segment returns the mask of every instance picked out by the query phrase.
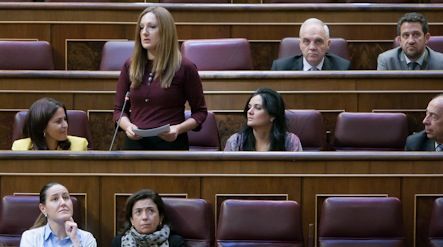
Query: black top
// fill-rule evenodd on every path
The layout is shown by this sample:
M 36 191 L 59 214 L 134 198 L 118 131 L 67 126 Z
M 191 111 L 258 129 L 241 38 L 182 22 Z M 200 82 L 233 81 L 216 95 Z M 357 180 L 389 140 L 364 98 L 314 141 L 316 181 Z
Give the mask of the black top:
M 303 70 L 303 55 L 295 55 L 297 56 L 286 57 L 278 59 L 273 61 L 272 70 Z M 350 61 L 347 60 L 336 55 L 330 53 L 326 53 L 324 58 L 324 62 L 321 70 L 350 70 Z
M 186 247 L 184 239 L 179 235 L 174 234 L 170 234 L 169 239 L 168 237 L 169 246 L 172 247 Z M 121 241 L 122 235 L 117 235 L 112 241 L 112 247 L 121 247 Z
M 405 148 L 406 151 L 435 151 L 435 140 L 431 139 L 428 138 L 427 135 L 425 131 L 420 131 L 422 132 L 416 133 L 407 137 Z

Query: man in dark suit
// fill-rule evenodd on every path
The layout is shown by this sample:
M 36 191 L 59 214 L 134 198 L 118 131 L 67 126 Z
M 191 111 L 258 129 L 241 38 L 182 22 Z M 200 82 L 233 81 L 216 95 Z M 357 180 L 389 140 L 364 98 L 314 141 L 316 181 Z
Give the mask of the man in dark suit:
M 439 70 L 443 69 L 443 54 L 435 51 L 428 47 L 427 44 L 430 37 L 428 22 L 422 14 L 416 13 L 408 13 L 399 19 L 397 26 L 397 40 L 400 44 L 400 46 L 387 51 L 378 56 L 377 70 Z
M 300 28 L 299 36 L 300 38 L 300 50 L 302 51 L 302 55 L 293 56 L 274 60 L 272 66 L 272 70 L 298 70 L 307 71 L 330 70 L 348 70 L 350 67 L 350 62 L 347 60 L 332 54 L 327 53 L 330 45 L 329 32 L 328 26 L 320 20 L 315 18 L 310 18 L 304 22 Z
M 415 134 L 408 136 L 405 147 L 406 151 L 443 151 L 443 94 L 437 96 L 430 101 L 426 110 L 426 115 L 422 123 L 425 125 L 425 130 Z

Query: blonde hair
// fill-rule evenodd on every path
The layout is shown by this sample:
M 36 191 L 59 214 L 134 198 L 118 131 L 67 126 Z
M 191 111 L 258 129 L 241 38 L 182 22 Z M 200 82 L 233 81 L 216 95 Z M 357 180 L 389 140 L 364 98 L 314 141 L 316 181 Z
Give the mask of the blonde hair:
M 160 39 L 156 47 L 156 52 L 152 67 L 151 73 L 153 73 L 155 79 L 160 79 L 162 89 L 170 86 L 176 71 L 180 68 L 182 57 L 179 48 L 176 29 L 173 17 L 169 12 L 169 11 L 162 7 L 148 7 L 139 15 L 135 32 L 135 42 L 129 74 L 131 82 L 131 88 L 137 88 L 142 82 L 145 71 L 148 61 L 148 53 L 146 49 L 142 47 L 140 36 L 140 24 L 142 17 L 148 13 L 153 13 L 157 19 L 158 22 Z

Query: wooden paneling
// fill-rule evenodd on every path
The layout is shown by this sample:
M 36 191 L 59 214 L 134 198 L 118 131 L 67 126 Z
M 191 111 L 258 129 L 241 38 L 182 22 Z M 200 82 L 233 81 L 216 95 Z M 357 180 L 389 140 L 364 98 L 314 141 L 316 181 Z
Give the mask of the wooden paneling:
M 102 224 L 101 231 L 101 235 L 106 236 L 114 236 L 119 229 L 116 224 L 116 217 L 118 213 L 115 206 L 117 205 L 116 196 L 120 193 L 125 193 L 130 194 L 144 188 L 152 189 L 161 194 L 175 194 L 183 194 L 190 198 L 201 198 L 200 191 L 201 186 L 199 177 L 147 177 L 135 175 L 123 177 L 105 177 L 101 179 L 101 193 L 100 201 L 109 202 L 109 204 L 101 206 L 101 220 Z M 104 239 L 101 246 L 110 246 L 112 239 Z M 120 182 L 115 183 L 116 179 Z
M 162 194 L 190 198 L 201 198 L 208 201 L 216 218 L 220 202 L 229 198 L 284 200 L 295 200 L 301 204 L 303 228 L 306 242 L 309 224 L 315 224 L 321 210 L 321 203 L 327 196 L 365 196 L 396 196 L 402 201 L 403 217 L 408 246 L 413 246 L 413 238 L 417 239 L 417 246 L 423 246 L 426 225 L 429 220 L 432 200 L 443 193 L 443 169 L 442 156 L 437 153 L 391 152 L 347 152 L 294 153 L 276 152 L 263 153 L 251 152 L 215 153 L 183 152 L 85 152 L 81 153 L 63 152 L 9 152 L 0 152 L 0 180 L 1 196 L 17 193 L 37 193 L 44 184 L 51 181 L 56 181 L 65 185 L 71 193 L 85 195 L 80 199 L 86 206 L 87 225 L 86 229 L 92 232 L 99 242 L 99 246 L 108 246 L 114 235 L 117 221 L 121 223 L 121 210 L 127 195 L 143 188 L 151 188 Z
M 314 16 L 326 22 L 329 26 L 333 37 L 341 37 L 348 40 L 354 69 L 375 69 L 376 55 L 389 48 L 396 33 L 395 26 L 398 18 L 406 12 L 416 11 L 424 14 L 428 18 L 432 35 L 443 35 L 443 26 L 440 20 L 443 9 L 443 5 L 399 4 L 377 4 L 361 5 L 345 4 L 339 5 L 327 4 L 167 4 L 161 4 L 170 10 L 176 22 L 179 40 L 210 38 L 246 38 L 252 42 L 252 52 L 254 59 L 254 68 L 262 70 L 270 68 L 272 60 L 276 58 L 279 41 L 285 37 L 298 36 L 299 27 L 304 20 Z M 97 69 L 103 40 L 118 39 L 134 39 L 134 25 L 140 12 L 145 8 L 152 5 L 148 3 L 30 3 L 0 3 L 0 39 L 36 39 L 49 41 L 53 46 L 56 69 Z
M 422 236 L 427 233 L 429 225 L 425 225 L 422 221 L 426 221 L 426 219 L 429 219 L 431 209 L 429 200 L 427 203 L 425 198 L 420 196 L 420 194 L 441 194 L 438 188 L 443 188 L 443 177 L 429 178 L 424 177 L 422 178 L 411 178 L 403 179 L 402 184 L 402 195 L 403 209 L 404 215 L 413 214 L 413 215 L 422 216 L 420 219 L 408 217 L 405 217 L 406 222 L 404 223 L 407 225 L 415 225 L 418 235 L 416 239 L 417 246 L 424 246 L 423 239 L 427 236 Z M 406 228 L 406 235 L 410 237 L 408 237 L 408 241 L 412 241 L 415 234 L 414 228 Z
M 398 72 L 355 71 L 323 73 L 258 71 L 228 72 L 200 72 L 207 104 L 209 110 L 215 112 L 223 147 L 227 138 L 243 125 L 242 110 L 246 101 L 252 92 L 261 87 L 269 87 L 279 91 L 283 96 L 288 109 L 317 109 L 322 113 L 327 131 L 333 136 L 336 117 L 341 111 L 380 112 L 402 112 L 407 113 L 410 133 L 423 129 L 422 121 L 425 109 L 430 99 L 443 91 L 442 72 L 426 71 L 412 73 L 403 71 Z M 112 122 L 112 111 L 114 103 L 115 87 L 119 72 L 108 72 L 22 71 L 18 72 L 0 71 L 0 107 L 4 110 L 0 112 L 0 137 L 0 149 L 9 149 L 11 145 L 10 139 L 14 114 L 20 109 L 27 109 L 36 100 L 42 97 L 52 97 L 64 102 L 67 108 L 88 111 L 95 149 L 107 150 L 111 142 L 114 126 Z M 114 148 L 118 148 L 122 142 L 121 138 Z
M 318 199 L 320 201 L 320 197 L 324 197 L 338 195 L 345 195 L 349 194 L 354 195 L 367 194 L 365 195 L 378 194 L 386 194 L 395 197 L 400 197 L 401 193 L 401 178 L 351 178 L 347 177 L 324 179 L 318 177 L 314 178 L 303 178 L 303 222 L 308 223 L 315 223 L 317 226 L 320 214 L 321 204 L 316 204 Z M 317 209 L 316 214 L 308 213 L 313 209 Z M 303 228 L 307 230 L 308 226 L 306 223 Z M 352 164 L 348 164 L 348 166 L 352 166 Z
M 79 194 L 78 198 L 82 206 L 82 210 L 84 218 L 83 221 L 86 225 L 87 230 L 95 233 L 99 233 L 100 225 L 99 204 L 97 200 L 100 194 L 99 187 L 99 178 L 97 177 L 60 176 L 43 175 L 39 176 L 31 175 L 32 176 L 14 175 L 9 176 L 1 176 L 1 196 L 10 195 L 17 193 L 39 193 L 40 189 L 46 184 L 50 182 L 57 182 L 62 184 L 67 187 L 70 193 L 74 194 Z M 100 234 L 93 235 L 98 239 L 100 239 Z

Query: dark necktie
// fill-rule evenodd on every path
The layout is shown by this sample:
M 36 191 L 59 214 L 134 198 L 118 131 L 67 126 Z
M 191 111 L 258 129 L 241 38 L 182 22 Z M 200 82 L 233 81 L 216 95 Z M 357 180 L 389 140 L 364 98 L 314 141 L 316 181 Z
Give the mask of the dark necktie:
M 443 144 L 438 144 L 435 149 L 438 153 L 439 152 L 443 151 Z
M 309 71 L 318 71 L 320 70 L 316 67 L 314 66 L 310 68 Z
M 408 64 L 409 70 L 420 70 L 420 65 L 416 62 L 411 62 Z

